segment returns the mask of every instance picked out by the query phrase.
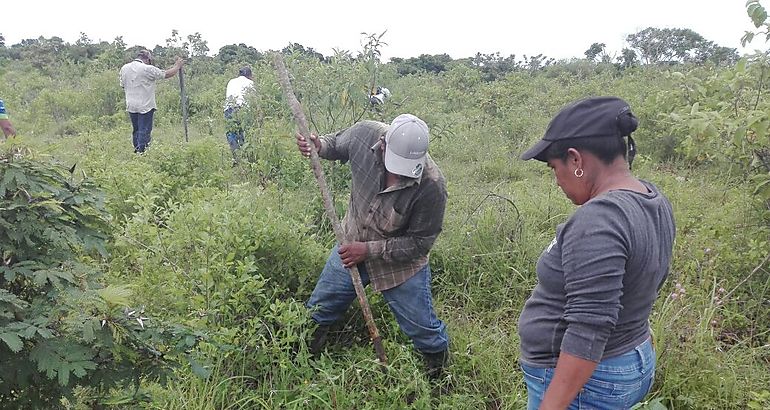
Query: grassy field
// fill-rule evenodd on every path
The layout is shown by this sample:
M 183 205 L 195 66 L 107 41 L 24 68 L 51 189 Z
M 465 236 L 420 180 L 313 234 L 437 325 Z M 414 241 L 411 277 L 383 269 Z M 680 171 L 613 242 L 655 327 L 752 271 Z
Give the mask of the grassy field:
M 400 77 L 385 65 L 379 78 L 395 95 L 382 111 L 365 110 L 347 90 L 366 89 L 368 71 L 356 62 L 321 63 L 294 58 L 289 65 L 298 91 L 320 134 L 344 127 L 358 117 L 387 121 L 403 111 L 418 115 L 432 127 L 431 154 L 446 175 L 449 197 L 444 229 L 431 254 L 436 310 L 447 324 L 452 341 L 449 374 L 437 389 L 424 378 L 419 356 L 401 333 L 380 294 L 368 294 L 389 357 L 388 374 L 380 372 L 357 305 L 334 330 L 327 351 L 318 359 L 311 358 L 303 342 L 311 330 L 303 305 L 334 241 L 312 175 L 293 145 L 294 130 L 271 68 L 266 62 L 254 66 L 259 96 L 254 100 L 254 119 L 238 164 L 233 167 L 219 107 L 228 74 L 189 71 L 191 105 L 190 142 L 183 140 L 175 80 L 161 84 L 152 145 L 145 155 L 134 155 L 115 71 L 70 69 L 49 76 L 16 63 L 6 65 L 0 74 L 4 100 L 19 131 L 18 143 L 30 147 L 32 159 L 78 167 L 103 190 L 110 217 L 109 256 L 98 262 L 106 283 L 133 285 L 132 306 L 144 306 L 149 318 L 178 323 L 208 334 L 195 350 L 208 377 L 202 378 L 186 366 L 177 367 L 166 386 L 147 378 L 138 391 L 113 389 L 104 401 L 115 406 L 160 409 L 381 409 L 385 408 L 524 409 L 527 393 L 518 366 L 517 317 L 536 280 L 534 263 L 560 224 L 574 211 L 543 164 L 516 159 L 524 147 L 541 136 L 549 119 L 568 101 L 592 95 L 617 95 L 629 101 L 641 124 L 635 137 L 641 149 L 633 173 L 659 186 L 673 203 L 678 232 L 671 274 L 654 309 L 651 322 L 659 363 L 653 391 L 642 408 L 695 409 L 770 408 L 770 284 L 766 263 L 769 230 L 767 208 L 742 167 L 687 161 L 675 145 L 685 137 L 665 116 L 682 98 L 671 69 L 642 68 L 623 71 L 595 64 L 565 63 L 537 73 L 517 72 L 495 82 L 483 82 L 478 72 L 460 65 L 438 75 L 429 73 Z M 325 165 L 340 213 L 347 204 L 349 170 L 342 164 Z M 83 387 L 63 406 L 81 409 L 96 393 Z

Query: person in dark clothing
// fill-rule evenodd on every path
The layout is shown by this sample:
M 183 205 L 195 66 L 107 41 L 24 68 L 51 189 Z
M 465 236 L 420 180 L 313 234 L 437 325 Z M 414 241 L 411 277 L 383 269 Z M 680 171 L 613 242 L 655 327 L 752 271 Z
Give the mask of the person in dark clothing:
M 672 205 L 653 184 L 634 177 L 629 169 L 637 149 L 631 135 L 639 123 L 624 100 L 616 97 L 596 97 L 578 101 L 561 110 L 551 122 L 543 138 L 521 156 L 523 160 L 536 159 L 547 163 L 554 173 L 558 185 L 573 203 L 580 206 L 566 222 L 557 227 L 555 237 L 540 256 L 536 267 L 538 282 L 522 311 L 519 320 L 521 347 L 520 361 L 528 391 L 528 409 L 627 409 L 642 400 L 651 387 L 655 371 L 655 356 L 649 328 L 649 316 L 657 295 L 669 271 L 675 233 Z

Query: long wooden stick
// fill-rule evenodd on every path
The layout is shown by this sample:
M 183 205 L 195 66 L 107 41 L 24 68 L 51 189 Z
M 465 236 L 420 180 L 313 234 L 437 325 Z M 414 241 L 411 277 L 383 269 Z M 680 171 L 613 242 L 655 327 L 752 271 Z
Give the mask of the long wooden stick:
M 187 102 L 187 98 L 184 85 L 184 80 L 183 69 L 184 68 L 180 67 L 178 73 L 180 86 L 181 104 L 184 132 L 185 141 L 189 143 L 188 134 L 188 123 Z
M 337 241 L 343 245 L 344 237 L 323 172 L 315 145 L 310 138 L 310 133 L 304 113 L 299 102 L 295 96 L 283 58 L 280 53 L 274 53 L 274 63 L 283 92 L 292 111 L 296 123 L 302 136 L 309 142 L 311 166 L 321 191 L 324 206 L 327 216 L 331 220 Z M 371 311 L 357 267 L 353 266 L 349 270 L 360 305 L 378 358 L 384 370 L 387 360 L 381 338 L 372 316 Z

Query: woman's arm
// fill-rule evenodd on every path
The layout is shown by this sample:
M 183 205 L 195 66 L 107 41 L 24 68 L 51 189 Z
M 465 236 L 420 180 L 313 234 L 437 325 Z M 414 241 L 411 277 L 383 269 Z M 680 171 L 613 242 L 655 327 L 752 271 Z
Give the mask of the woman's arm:
M 597 366 L 597 363 L 577 357 L 565 352 L 561 352 L 555 370 L 554 376 L 549 385 L 539 408 L 541 410 L 566 409 L 576 396 L 583 386 L 588 380 Z
M 571 403 L 589 379 L 603 355 L 606 344 L 615 326 L 621 309 L 620 299 L 623 294 L 625 270 L 629 252 L 629 237 L 626 219 L 614 203 L 598 200 L 585 205 L 575 212 L 562 231 L 562 265 L 564 272 L 566 302 L 564 308 L 564 320 L 567 326 L 560 348 L 560 353 L 553 378 L 544 396 L 540 409 L 564 409 Z

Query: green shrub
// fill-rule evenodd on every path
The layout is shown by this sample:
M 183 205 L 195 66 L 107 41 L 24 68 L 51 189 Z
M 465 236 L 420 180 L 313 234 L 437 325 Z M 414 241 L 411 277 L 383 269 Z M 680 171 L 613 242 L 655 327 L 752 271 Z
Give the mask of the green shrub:
M 130 309 L 131 286 L 104 286 L 96 269 L 99 258 L 107 257 L 104 231 L 109 220 L 104 208 L 101 194 L 90 181 L 75 179 L 74 166 L 68 174 L 56 165 L 28 159 L 29 153 L 17 146 L 12 148 L 0 155 L 0 241 L 3 245 L 0 272 L 0 353 L 4 365 L 0 369 L 0 399 L 6 405 L 25 407 L 57 407 L 62 396 L 71 396 L 75 386 L 86 386 L 93 389 L 97 397 L 107 394 L 111 388 L 138 382 L 143 377 L 162 379 L 167 368 L 176 360 L 175 356 L 195 346 L 197 339 L 184 339 L 190 333 L 180 326 L 171 327 L 144 316 L 144 309 Z

